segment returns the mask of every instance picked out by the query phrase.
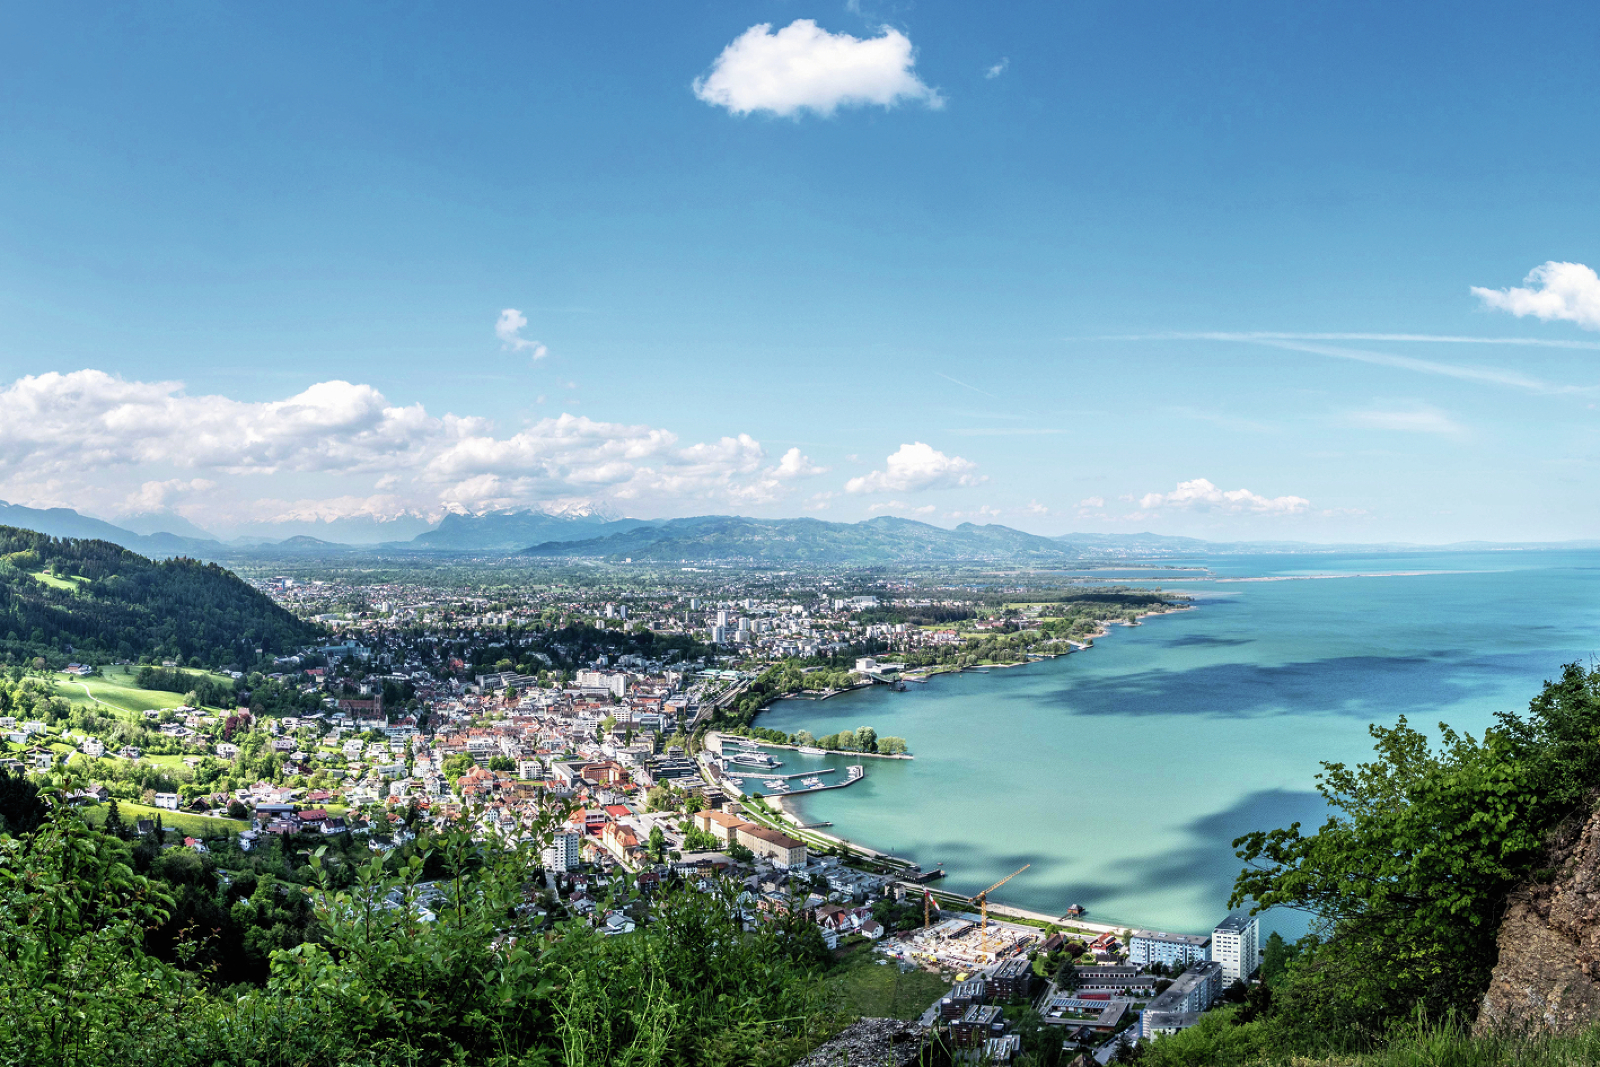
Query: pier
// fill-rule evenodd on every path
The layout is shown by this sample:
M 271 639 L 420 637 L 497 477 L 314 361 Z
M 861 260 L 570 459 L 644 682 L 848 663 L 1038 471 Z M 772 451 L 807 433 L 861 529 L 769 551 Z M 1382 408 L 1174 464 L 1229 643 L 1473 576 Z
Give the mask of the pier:
M 757 778 L 765 780 L 776 779 L 793 779 L 815 777 L 825 774 L 833 773 L 838 769 L 833 767 L 827 767 L 812 771 L 805 771 L 789 774 L 765 774 L 757 772 L 746 772 L 730 769 L 726 769 L 724 773 L 729 777 L 742 778 Z
M 762 794 L 775 799 L 785 799 L 833 789 L 846 788 L 865 777 L 864 767 L 858 765 L 853 765 L 846 768 L 846 777 L 844 781 L 792 790 L 786 789 L 780 792 Z M 781 777 L 776 775 L 738 775 L 723 770 L 722 776 L 731 787 L 741 795 L 760 791 L 748 788 L 746 780 Z M 820 777 L 822 771 L 786 777 Z

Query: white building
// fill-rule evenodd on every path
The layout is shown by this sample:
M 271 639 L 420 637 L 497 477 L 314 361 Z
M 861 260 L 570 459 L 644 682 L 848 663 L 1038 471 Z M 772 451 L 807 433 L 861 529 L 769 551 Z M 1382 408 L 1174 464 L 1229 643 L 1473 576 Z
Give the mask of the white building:
M 1222 965 L 1222 978 L 1225 983 L 1248 978 L 1258 968 L 1260 961 L 1259 923 L 1256 917 L 1235 914 L 1228 916 L 1213 931 L 1211 946 L 1211 958 Z
M 555 834 L 550 844 L 542 851 L 542 861 L 545 869 L 556 872 L 565 872 L 576 868 L 581 862 L 582 835 L 576 832 L 564 831 Z
M 1137 929 L 1128 937 L 1129 963 L 1144 966 L 1159 963 L 1169 966 L 1180 964 L 1186 965 L 1210 958 L 1210 939 L 1206 937 Z

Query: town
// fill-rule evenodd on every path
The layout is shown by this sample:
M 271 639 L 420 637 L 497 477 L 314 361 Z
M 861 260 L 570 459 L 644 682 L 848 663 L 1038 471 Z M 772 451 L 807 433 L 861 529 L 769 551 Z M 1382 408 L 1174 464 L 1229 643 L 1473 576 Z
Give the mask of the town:
M 934 887 L 941 875 L 806 826 L 783 802 L 794 794 L 848 787 L 870 775 L 873 758 L 912 758 L 908 742 L 864 727 L 823 738 L 778 735 L 752 723 L 763 701 L 914 681 L 940 670 L 1018 663 L 1083 647 L 1106 625 L 1175 603 L 1065 612 L 1020 590 L 852 590 L 815 578 L 730 599 L 679 590 L 648 596 L 549 588 L 515 598 L 272 575 L 255 584 L 326 630 L 328 639 L 244 671 L 207 672 L 180 661 L 14 666 L 1 723 L 9 769 L 65 785 L 90 817 L 159 848 L 201 853 L 222 872 L 300 854 L 314 840 L 378 854 L 403 849 L 422 835 L 463 828 L 480 841 L 529 853 L 529 895 L 550 919 L 579 918 L 607 935 L 624 935 L 654 920 L 653 898 L 668 887 L 729 893 L 746 926 L 800 915 L 830 953 L 869 952 L 877 965 L 922 974 L 938 992 L 917 1019 L 920 1035 L 1006 1063 L 1024 1048 L 1013 1022 L 1033 1019 L 1033 1037 L 1105 1062 L 1127 1044 L 1190 1027 L 1211 1005 L 1243 998 L 1260 957 L 1256 920 L 1228 919 L 1207 937 L 1105 927 L 1080 916 L 990 917 L 988 895 L 967 899 Z M 844 771 L 781 773 L 779 747 L 857 757 Z

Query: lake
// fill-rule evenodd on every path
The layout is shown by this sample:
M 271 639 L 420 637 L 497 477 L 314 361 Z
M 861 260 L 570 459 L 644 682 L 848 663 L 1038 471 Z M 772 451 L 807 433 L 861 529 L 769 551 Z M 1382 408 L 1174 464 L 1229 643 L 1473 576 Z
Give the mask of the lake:
M 782 700 L 757 720 L 762 727 L 820 735 L 862 726 L 907 738 L 916 760 L 898 761 L 780 754 L 785 772 L 865 762 L 865 781 L 793 802 L 806 821 L 831 820 L 838 836 L 950 871 L 943 889 L 974 894 L 1027 862 L 1033 865 L 996 895 L 996 900 L 1057 915 L 1080 902 L 1097 921 L 1203 934 L 1224 915 L 1238 863 L 1229 842 L 1249 830 L 1322 822 L 1327 810 L 1313 788 L 1320 761 L 1359 762 L 1372 754 L 1368 723 L 1392 724 L 1401 714 L 1420 729 L 1443 723 L 1478 733 L 1503 708 L 1524 709 L 1546 678 L 1600 650 L 1600 551 L 1549 550 L 1359 555 L 1240 556 L 1170 562 L 1206 571 L 1128 569 L 1126 579 L 1190 594 L 1197 608 L 1114 629 L 1089 651 L 1027 666 L 939 677 L 898 694 L 880 686 L 823 701 Z M 1305 929 L 1297 916 L 1272 916 L 1265 925 L 1292 934 Z

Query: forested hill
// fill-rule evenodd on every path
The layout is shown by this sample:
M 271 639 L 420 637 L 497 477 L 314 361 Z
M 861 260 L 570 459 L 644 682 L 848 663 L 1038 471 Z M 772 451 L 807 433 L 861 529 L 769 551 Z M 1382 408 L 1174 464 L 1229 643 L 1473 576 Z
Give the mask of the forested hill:
M 315 639 L 319 631 L 313 624 L 302 622 L 226 569 L 185 558 L 154 561 L 106 541 L 52 537 L 29 530 L 0 526 L 0 653 L 14 662 L 42 655 L 52 662 L 128 659 L 149 656 L 198 660 L 210 667 L 254 664 L 259 648 L 263 654 L 284 653 Z

